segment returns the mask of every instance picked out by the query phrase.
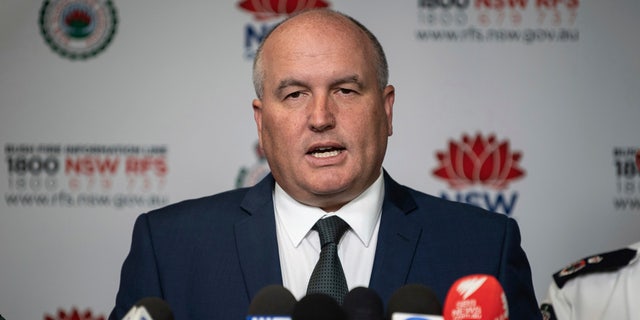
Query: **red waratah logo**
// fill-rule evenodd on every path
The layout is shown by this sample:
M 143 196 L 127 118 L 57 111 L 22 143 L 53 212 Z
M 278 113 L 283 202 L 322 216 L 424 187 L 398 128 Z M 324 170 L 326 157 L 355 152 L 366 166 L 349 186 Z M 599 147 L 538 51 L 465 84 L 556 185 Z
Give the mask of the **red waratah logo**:
M 59 309 L 56 316 L 52 316 L 48 314 L 45 315 L 44 320 L 105 320 L 105 317 L 101 315 L 99 316 L 94 316 L 90 310 L 87 310 L 82 313 L 75 308 L 74 308 L 69 312 Z
M 511 152 L 508 140 L 498 141 L 494 135 L 490 135 L 486 138 L 478 133 L 474 138 L 463 134 L 462 141 L 450 141 L 448 150 L 435 153 L 439 162 L 439 167 L 432 172 L 435 176 L 447 181 L 451 187 L 457 189 L 466 186 L 478 184 L 497 189 L 505 189 L 509 182 L 525 175 L 524 170 L 518 166 L 522 156 L 521 152 Z
M 239 7 L 254 14 L 257 20 L 264 20 L 274 18 L 283 15 L 288 15 L 306 9 L 329 7 L 329 3 L 321 0 L 244 0 L 239 3 Z

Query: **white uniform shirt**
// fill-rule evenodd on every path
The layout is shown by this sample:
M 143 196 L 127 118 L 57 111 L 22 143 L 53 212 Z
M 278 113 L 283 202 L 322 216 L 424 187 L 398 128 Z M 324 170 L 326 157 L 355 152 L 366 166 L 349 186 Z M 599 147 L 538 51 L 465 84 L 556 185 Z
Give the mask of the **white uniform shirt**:
M 640 320 L 640 242 L 627 247 L 636 251 L 636 255 L 630 260 L 628 264 L 615 271 L 586 273 L 569 280 L 560 288 L 554 280 L 550 286 L 547 301 L 552 305 L 558 320 L 600 320 L 604 319 L 627 320 Z M 586 264 L 591 259 L 598 259 L 598 255 L 585 259 Z
M 299 300 L 306 295 L 307 286 L 312 272 L 319 258 L 320 244 L 318 233 L 311 229 L 318 219 L 331 215 L 337 215 L 349 224 L 350 228 L 343 236 L 338 246 L 338 255 L 341 261 L 349 290 L 359 286 L 368 287 L 374 260 L 379 226 L 384 195 L 384 181 L 382 172 L 378 179 L 366 190 L 360 195 L 337 211 L 330 214 L 317 207 L 311 207 L 303 204 L 290 197 L 277 183 L 273 193 L 275 211 L 278 246 L 280 262 L 284 287 L 291 291 L 295 298 Z

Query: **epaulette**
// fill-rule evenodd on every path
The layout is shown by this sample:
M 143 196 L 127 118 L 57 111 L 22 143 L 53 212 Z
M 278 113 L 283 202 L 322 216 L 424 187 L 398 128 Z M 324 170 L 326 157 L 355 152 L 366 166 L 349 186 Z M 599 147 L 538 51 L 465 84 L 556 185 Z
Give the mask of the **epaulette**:
M 561 288 L 570 280 L 583 275 L 601 272 L 606 272 L 615 271 L 627 265 L 636 255 L 638 251 L 627 248 L 618 250 L 587 257 L 567 266 L 553 275 L 554 280 L 557 286 Z

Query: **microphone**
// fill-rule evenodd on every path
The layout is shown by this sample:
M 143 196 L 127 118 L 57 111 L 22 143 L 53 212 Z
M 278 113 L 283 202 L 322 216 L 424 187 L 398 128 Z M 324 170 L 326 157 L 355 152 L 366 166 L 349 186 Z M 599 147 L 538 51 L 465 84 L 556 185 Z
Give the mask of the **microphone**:
M 360 287 L 356 287 L 345 295 L 342 307 L 346 314 L 349 320 L 384 320 L 384 308 L 382 300 L 376 292 L 370 288 Z
M 140 300 L 134 304 L 134 305 L 125 315 L 122 320 L 174 320 L 173 314 L 167 302 L 157 297 L 148 297 Z
M 329 319 L 334 320 L 347 320 L 346 314 L 335 299 L 327 295 L 318 293 L 310 293 L 295 304 L 292 315 L 292 320 L 325 320 Z
M 408 284 L 395 291 L 389 299 L 387 313 L 387 319 L 392 320 L 442 320 L 442 307 L 434 291 L 426 286 L 419 284 Z
M 291 316 L 296 300 L 290 291 L 281 285 L 269 285 L 260 290 L 253 299 L 249 307 L 248 314 L 245 320 L 291 320 Z
M 469 319 L 478 320 L 508 320 L 509 316 L 508 305 L 504 291 L 502 287 L 496 278 L 490 275 L 482 274 L 475 274 L 466 276 L 457 280 L 450 289 L 445 300 L 444 315 L 444 320 L 465 320 Z

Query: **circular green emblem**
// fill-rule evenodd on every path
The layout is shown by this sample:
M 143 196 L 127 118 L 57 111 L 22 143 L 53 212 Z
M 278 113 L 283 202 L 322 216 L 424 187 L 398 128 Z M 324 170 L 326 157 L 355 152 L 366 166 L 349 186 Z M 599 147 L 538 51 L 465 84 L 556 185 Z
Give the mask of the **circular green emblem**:
M 39 22 L 41 34 L 51 49 L 63 57 L 73 60 L 82 60 L 93 57 L 105 49 L 111 41 L 116 31 L 117 23 L 116 9 L 110 0 L 45 0 L 40 11 Z

